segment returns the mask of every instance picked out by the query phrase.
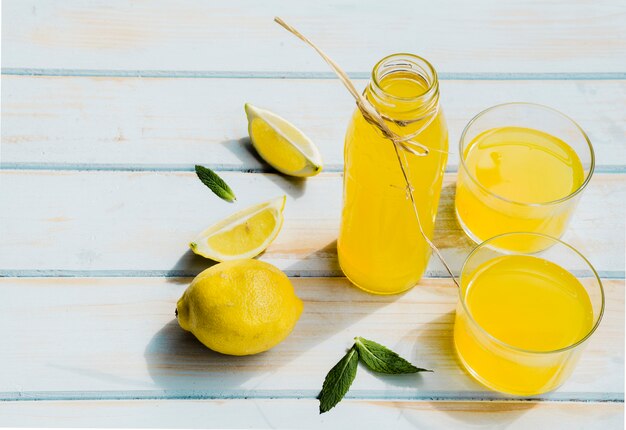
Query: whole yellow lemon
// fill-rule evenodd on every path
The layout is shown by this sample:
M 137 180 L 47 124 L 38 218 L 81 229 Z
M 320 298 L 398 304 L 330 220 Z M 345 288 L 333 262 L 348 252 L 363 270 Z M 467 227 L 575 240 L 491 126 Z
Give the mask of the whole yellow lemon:
M 280 343 L 291 333 L 303 310 L 303 303 L 296 295 L 289 279 L 282 271 L 270 264 L 252 259 L 241 259 L 221 263 L 203 271 L 194 279 L 177 303 L 176 312 L 179 324 L 183 329 L 191 332 L 207 347 L 220 353 L 232 355 L 247 355 L 259 353 L 270 349 Z

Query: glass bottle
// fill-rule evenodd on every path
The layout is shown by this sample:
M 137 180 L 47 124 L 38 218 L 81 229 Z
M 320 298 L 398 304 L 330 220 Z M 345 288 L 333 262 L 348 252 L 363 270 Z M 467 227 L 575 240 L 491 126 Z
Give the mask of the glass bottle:
M 344 153 L 344 198 L 341 225 L 338 241 L 339 263 L 345 275 L 357 286 L 369 292 L 380 294 L 396 294 L 417 285 L 425 270 L 432 251 L 421 234 L 397 157 L 403 158 L 409 179 L 413 187 L 417 210 L 424 233 L 432 240 L 448 149 L 448 133 L 445 119 L 439 104 L 439 86 L 436 71 L 425 59 L 411 54 L 394 54 L 382 59 L 373 69 L 371 81 L 363 94 L 386 119 L 388 125 L 398 136 L 406 137 L 418 133 L 412 140 L 429 148 L 428 155 L 420 156 L 403 149 L 396 152 L 392 141 L 384 137 L 378 128 L 366 121 L 359 109 L 355 111 L 347 130 Z

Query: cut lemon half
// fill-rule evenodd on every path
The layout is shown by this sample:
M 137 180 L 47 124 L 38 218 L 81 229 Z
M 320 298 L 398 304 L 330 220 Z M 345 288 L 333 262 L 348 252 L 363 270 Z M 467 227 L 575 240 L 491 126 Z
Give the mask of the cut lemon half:
M 255 257 L 266 249 L 276 237 L 283 224 L 283 210 L 287 196 L 282 196 L 244 209 L 220 221 L 203 231 L 196 240 L 190 243 L 190 247 L 194 253 L 219 262 Z
M 312 141 L 293 125 L 279 116 L 267 110 L 258 108 L 245 103 L 245 109 L 248 120 L 248 129 L 252 144 L 261 157 L 274 168 L 283 173 L 291 176 L 304 177 L 314 176 L 322 171 L 322 161 L 320 153 Z

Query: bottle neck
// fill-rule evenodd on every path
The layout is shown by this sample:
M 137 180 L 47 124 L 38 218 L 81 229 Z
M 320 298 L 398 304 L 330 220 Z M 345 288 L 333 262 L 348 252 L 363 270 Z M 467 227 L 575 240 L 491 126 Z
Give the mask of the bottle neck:
M 427 117 L 436 113 L 439 103 L 439 86 L 436 72 L 432 65 L 422 58 L 411 54 L 394 54 L 384 58 L 373 68 L 371 81 L 366 90 L 365 94 L 369 101 L 382 113 L 392 119 L 401 121 L 416 120 L 422 117 Z

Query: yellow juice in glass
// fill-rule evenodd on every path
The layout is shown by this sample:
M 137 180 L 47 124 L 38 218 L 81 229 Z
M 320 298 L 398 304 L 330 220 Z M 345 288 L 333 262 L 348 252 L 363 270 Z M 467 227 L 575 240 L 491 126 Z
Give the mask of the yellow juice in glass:
M 355 285 L 369 292 L 380 294 L 392 294 L 404 291 L 418 283 L 427 265 L 431 250 L 421 235 L 392 142 L 382 136 L 379 130 L 367 122 L 357 108 L 348 129 L 345 141 L 344 201 L 338 245 L 339 262 L 344 273 Z M 445 120 L 438 103 L 438 85 L 435 71 L 424 59 L 407 54 L 398 54 L 383 59 L 374 69 L 371 82 L 364 94 L 381 113 L 395 120 L 414 122 L 402 126 L 388 121 L 391 130 L 403 137 L 424 129 L 415 140 L 431 149 L 430 154 L 422 157 L 400 150 L 400 154 L 406 161 L 408 175 L 415 190 L 416 204 L 423 230 L 432 239 L 443 175 L 447 158 L 448 136 Z
M 458 356 L 465 367 L 477 380 L 490 388 L 512 394 L 529 396 L 552 390 L 562 383 L 574 368 L 580 349 L 574 347 L 590 335 L 602 314 L 603 298 L 599 281 L 591 269 L 590 276 L 579 279 L 570 271 L 555 262 L 532 255 L 501 255 L 476 258 L 476 263 L 466 263 L 461 278 L 460 302 L 457 308 L 454 332 L 454 342 Z M 556 253 L 568 264 L 574 259 L 569 253 L 576 252 L 554 239 L 545 238 L 563 247 Z M 485 246 L 484 254 L 495 252 Z M 522 238 L 522 234 L 509 239 L 513 240 Z
M 564 232 L 578 199 L 577 195 L 589 179 L 593 166 L 591 147 L 581 144 L 578 150 L 572 144 L 546 131 L 525 126 L 504 126 L 489 128 L 487 120 L 472 136 L 461 143 L 461 164 L 458 175 L 455 207 L 460 224 L 470 237 L 479 243 L 492 237 L 509 232 L 536 232 L 559 238 Z M 538 237 L 528 238 L 533 241 L 502 244 L 509 249 L 524 251 L 545 249 L 545 241 Z M 582 140 L 589 143 L 580 128 L 562 131 L 562 136 L 570 136 L 571 140 Z M 531 105 L 513 104 L 518 110 Z M 558 118 L 553 118 L 554 123 L 559 125 Z M 586 156 L 584 163 L 580 156 Z

